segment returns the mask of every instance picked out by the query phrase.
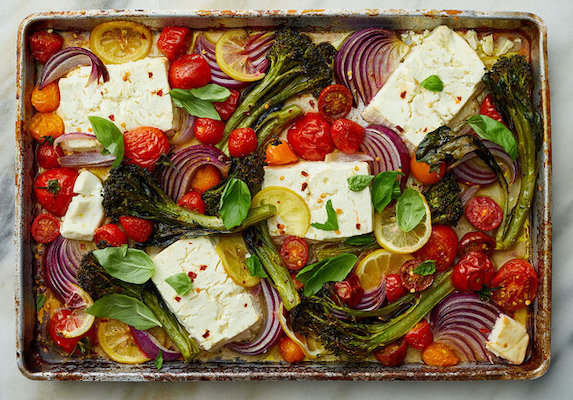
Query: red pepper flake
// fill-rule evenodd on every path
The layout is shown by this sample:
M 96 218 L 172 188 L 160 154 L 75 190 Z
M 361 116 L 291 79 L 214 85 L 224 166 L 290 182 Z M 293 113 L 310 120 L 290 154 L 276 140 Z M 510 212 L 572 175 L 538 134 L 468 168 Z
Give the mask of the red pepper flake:
M 109 115 L 108 117 L 111 121 L 115 121 L 115 117 L 112 113 L 112 115 Z
M 407 93 L 407 91 L 403 91 L 404 92 L 401 92 L 400 96 L 403 100 L 404 99 Z
M 456 98 L 456 104 L 458 104 L 462 101 L 462 97 L 458 96 Z
M 200 288 L 196 288 L 196 293 L 200 293 L 201 291 L 201 289 Z
M 481 333 L 485 334 L 489 334 L 491 331 L 488 329 L 484 327 L 483 327 L 479 329 Z
M 161 88 L 157 93 L 158 96 L 163 96 L 163 91 Z
M 208 265 L 202 265 L 199 267 L 201 271 L 202 271 L 206 270 L 207 266 Z
M 309 102 L 309 104 L 313 109 L 315 106 L 315 101 L 311 99 Z
M 425 133 L 426 133 L 428 129 L 426 126 L 423 131 Z
M 404 130 L 401 126 L 397 125 L 396 124 L 396 128 L 399 132 L 403 133 L 401 132 L 404 132 Z
M 361 228 L 361 224 L 359 223 L 356 224 L 356 229 L 360 230 L 359 229 Z
M 305 171 L 301 171 L 301 175 L 305 176 L 306 178 L 309 174 Z
M 247 308 L 248 306 L 246 302 L 244 305 L 244 308 Z
M 177 296 L 176 295 L 175 299 L 178 303 L 179 302 L 181 301 L 181 297 Z
M 210 334 L 209 330 L 206 330 L 204 334 L 201 336 L 205 339 L 207 339 L 210 335 Z
M 130 76 L 130 72 L 126 72 L 123 77 L 122 76 L 123 81 L 128 81 Z
M 282 231 L 279 231 L 280 235 L 284 235 L 286 232 L 284 230 L 280 230 Z
M 153 76 L 153 73 L 152 72 L 148 72 L 149 79 L 150 78 L 154 77 Z
M 197 276 L 197 274 L 192 271 L 189 271 L 187 275 L 188 275 L 188 276 L 191 280 L 192 282 Z
M 301 187 L 301 191 L 305 191 L 307 189 L 308 185 L 308 183 L 304 182 L 303 182 Z
M 280 229 L 284 229 L 284 225 L 279 223 L 277 223 L 277 229 L 282 230 Z

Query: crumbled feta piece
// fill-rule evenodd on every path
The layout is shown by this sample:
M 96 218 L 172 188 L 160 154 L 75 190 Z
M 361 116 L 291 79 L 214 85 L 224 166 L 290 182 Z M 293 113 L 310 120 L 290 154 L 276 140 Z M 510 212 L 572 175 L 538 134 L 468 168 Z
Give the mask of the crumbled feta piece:
M 494 48 L 494 44 L 493 35 L 489 34 L 491 35 L 487 35 L 480 40 L 480 43 L 483 53 L 488 56 L 493 56 Z
M 498 318 L 486 342 L 486 348 L 496 355 L 507 360 L 513 364 L 521 364 L 524 360 L 529 340 L 529 336 L 524 326 L 515 320 L 502 313 Z

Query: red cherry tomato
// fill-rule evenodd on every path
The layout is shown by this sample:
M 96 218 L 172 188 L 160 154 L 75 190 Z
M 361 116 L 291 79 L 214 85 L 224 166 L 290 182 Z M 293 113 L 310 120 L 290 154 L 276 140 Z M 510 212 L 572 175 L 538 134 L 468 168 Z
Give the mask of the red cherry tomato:
M 454 286 L 457 290 L 464 292 L 481 291 L 485 285 L 489 287 L 496 272 L 495 268 L 489 257 L 482 252 L 478 251 L 470 251 L 456 264 L 453 270 L 451 278 Z
M 40 167 L 44 169 L 49 169 L 56 168 L 60 166 L 59 157 L 65 155 L 59 146 L 55 149 L 50 141 L 46 141 L 39 145 L 36 150 L 36 159 Z
M 33 57 L 38 61 L 45 64 L 51 57 L 54 54 L 61 49 L 63 42 L 62 36 L 54 32 L 43 31 L 39 31 L 32 34 L 30 38 L 30 46 Z
M 399 274 L 389 274 L 386 278 L 386 282 L 385 286 L 386 292 L 386 297 L 389 304 L 397 300 L 407 293 L 402 285 L 401 279 Z
M 309 250 L 305 240 L 296 236 L 289 236 L 284 241 L 280 249 L 280 255 L 287 268 L 292 271 L 296 271 L 304 267 L 307 263 Z
M 230 155 L 234 157 L 241 157 L 249 155 L 255 151 L 258 145 L 258 141 L 257 136 L 255 132 L 252 128 L 239 128 L 232 131 L 229 137 L 228 142 L 228 146 Z
M 365 129 L 360 125 L 353 121 L 345 119 L 337 119 L 332 125 L 330 131 L 333 141 L 337 149 L 348 154 L 353 154 L 357 152 L 364 139 Z
M 501 113 L 497 109 L 494 103 L 492 95 L 488 94 L 484 99 L 480 107 L 480 114 L 487 116 L 497 121 L 505 124 L 502 117 Z
M 488 257 L 492 257 L 496 244 L 495 239 L 483 232 L 477 231 L 472 232 L 468 232 L 460 239 L 458 249 L 458 257 L 462 258 L 464 256 L 471 251 L 480 251 L 487 255 Z
M 164 132 L 159 129 L 152 127 L 139 127 L 124 134 L 125 157 L 126 163 L 139 165 L 141 167 L 153 171 L 157 162 L 161 156 L 169 152 L 170 146 L 167 137 Z
M 394 342 L 378 350 L 374 354 L 375 358 L 377 359 L 379 363 L 385 366 L 392 367 L 398 366 L 404 362 L 407 352 L 408 345 L 403 337 Z
M 36 197 L 41 206 L 54 215 L 61 218 L 66 212 L 69 205 L 74 195 L 73 188 L 78 174 L 77 170 L 69 168 L 54 168 L 46 171 L 37 176 L 34 184 Z
M 103 241 L 114 247 L 120 247 L 123 245 L 128 243 L 128 239 L 126 235 L 117 225 L 112 223 L 108 223 L 96 229 L 94 236 L 94 240 L 97 244 Z
M 457 235 L 451 227 L 444 225 L 433 225 L 431 235 L 427 243 L 419 250 L 414 255 L 422 260 L 434 260 L 436 265 L 436 270 L 439 272 L 447 270 L 453 263 L 456 257 L 458 244 L 458 240 Z
M 188 89 L 198 88 L 207 85 L 211 79 L 211 70 L 206 60 L 201 55 L 195 54 L 191 54 L 182 56 L 172 63 L 169 69 L 169 81 L 171 88 Z
M 240 95 L 239 91 L 234 89 L 230 89 L 231 94 L 229 96 L 225 101 L 219 102 L 212 102 L 221 119 L 225 121 L 229 119 L 234 112 L 237 107 Z
M 421 320 L 423 321 L 419 322 L 412 328 L 406 334 L 404 338 L 407 343 L 414 348 L 422 350 L 426 347 L 433 342 L 433 335 L 430 326 L 426 320 Z
M 63 308 L 55 312 L 50 319 L 48 326 L 48 331 L 51 339 L 68 354 L 75 350 L 79 341 L 87 336 L 94 345 L 96 342 L 95 324 L 84 334 L 78 337 L 72 338 L 66 338 L 61 333 L 65 328 L 68 318 L 73 315 L 73 310 Z
M 304 286 L 304 284 L 296 279 L 297 272 L 295 271 L 294 271 L 290 273 L 291 280 L 293 281 L 294 286 L 297 291 L 303 288 Z
M 154 222 L 148 220 L 132 216 L 122 216 L 118 218 L 125 232 L 130 238 L 136 242 L 142 243 L 147 241 L 151 235 L 153 231 Z
M 222 121 L 215 120 L 208 118 L 198 118 L 195 122 L 194 127 L 194 131 L 196 138 L 200 141 L 205 144 L 209 144 L 214 145 L 218 143 L 222 138 L 224 134 L 225 127 L 225 123 Z
M 183 54 L 185 54 L 189 46 L 189 43 L 192 38 L 192 33 L 190 29 L 183 27 L 166 27 L 162 29 L 157 44 L 158 49 L 171 61 L 173 61 Z
M 318 100 L 318 111 L 322 117 L 331 122 L 337 119 L 346 117 L 352 109 L 353 99 L 352 95 L 349 89 L 342 85 L 334 84 L 335 85 L 330 85 L 323 89 Z
M 50 214 L 39 214 L 34 220 L 31 227 L 31 232 L 32 236 L 36 242 L 45 244 L 53 241 L 59 236 L 60 232 L 60 225 L 59 220 Z
M 412 174 L 416 179 L 422 183 L 427 185 L 437 183 L 444 175 L 446 171 L 446 164 L 443 162 L 440 163 L 439 171 L 435 172 L 430 172 L 430 165 L 426 163 L 422 162 L 418 162 L 416 159 L 416 155 L 414 154 L 411 159 L 410 166 L 410 170 Z
M 539 282 L 537 274 L 531 264 L 522 259 L 514 259 L 505 263 L 499 270 L 491 282 L 491 288 L 500 288 L 493 291 L 491 298 L 505 311 L 510 313 L 529 305 L 535 298 L 537 293 Z
M 404 262 L 400 269 L 400 276 L 403 288 L 411 293 L 423 291 L 433 283 L 434 279 L 434 275 L 428 275 L 424 276 L 413 272 L 415 268 L 421 264 L 422 260 L 416 259 L 412 259 Z
M 301 362 L 304 358 L 304 354 L 302 350 L 298 344 L 288 337 L 284 336 L 280 341 L 278 346 L 279 350 L 279 353 L 283 359 L 287 362 L 292 363 Z
M 287 137 L 289 144 L 295 153 L 305 160 L 317 161 L 324 160 L 326 154 L 331 153 L 334 149 L 334 144 L 330 132 L 330 124 L 322 117 L 317 113 L 307 113 L 302 118 L 298 119 L 294 125 L 288 130 Z
M 334 288 L 335 292 L 338 297 L 344 304 L 350 308 L 354 308 L 362 300 L 364 293 L 364 289 L 361 287 L 359 277 L 354 273 L 350 273 L 344 281 L 338 282 L 335 283 Z
M 496 228 L 501 224 L 503 217 L 503 212 L 500 206 L 495 201 L 488 197 L 476 196 L 471 199 L 465 210 L 465 214 L 470 223 L 477 228 L 484 231 L 490 231 Z
M 206 209 L 204 200 L 202 198 L 201 192 L 197 191 L 198 190 L 194 190 L 184 195 L 180 200 L 179 200 L 177 204 L 182 207 L 183 207 L 200 214 L 205 214 Z

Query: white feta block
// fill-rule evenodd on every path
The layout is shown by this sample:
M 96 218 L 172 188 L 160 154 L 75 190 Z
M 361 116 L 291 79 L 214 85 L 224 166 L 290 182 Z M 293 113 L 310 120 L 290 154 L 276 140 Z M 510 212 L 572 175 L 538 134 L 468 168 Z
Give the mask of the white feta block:
M 244 339 L 262 321 L 262 315 L 248 290 L 235 284 L 226 272 L 216 250 L 217 239 L 210 237 L 199 237 L 192 239 L 182 239 L 169 246 L 154 257 L 155 270 L 152 279 L 167 305 L 199 346 L 207 351 L 231 342 Z M 164 279 L 178 273 L 189 274 L 194 279 L 192 288 L 186 295 L 179 295 Z
M 529 340 L 529 336 L 524 326 L 515 320 L 502 313 L 498 318 L 486 342 L 486 348 L 496 355 L 507 360 L 513 364 L 521 364 L 524 360 L 526 353 Z

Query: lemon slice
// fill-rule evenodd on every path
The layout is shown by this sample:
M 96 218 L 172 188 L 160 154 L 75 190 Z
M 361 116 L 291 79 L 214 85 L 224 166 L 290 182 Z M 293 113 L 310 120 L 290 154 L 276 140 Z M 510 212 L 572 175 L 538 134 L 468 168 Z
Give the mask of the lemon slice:
M 142 363 L 150 359 L 139 349 L 132 336 L 131 331 L 129 326 L 117 320 L 110 319 L 108 320 L 100 320 L 97 332 L 98 342 L 100 347 L 111 360 L 121 363 L 130 364 L 135 364 Z
M 232 235 L 226 235 L 221 237 L 217 246 L 216 250 L 222 262 L 224 268 L 227 273 L 236 284 L 243 287 L 252 287 L 256 285 L 260 282 L 261 278 L 252 276 L 246 266 L 246 256 L 248 250 L 241 234 L 234 234 Z
M 98 25 L 91 31 L 89 40 L 90 48 L 104 63 L 117 64 L 138 60 L 146 57 L 151 47 L 152 41 L 152 33 L 148 28 L 140 24 L 128 21 L 112 21 L 103 23 Z
M 224 33 L 226 31 L 220 30 L 209 30 L 204 32 L 205 38 L 210 42 L 214 44 L 218 43 L 217 42 Z
M 72 309 L 72 313 L 66 319 L 60 332 L 65 338 L 74 338 L 82 335 L 90 329 L 95 320 L 94 316 L 85 312 L 85 309 L 93 305 L 93 301 L 87 292 L 86 292 L 77 285 L 73 285 L 74 289 L 73 293 L 66 303 L 66 307 Z
M 285 312 L 283 304 L 281 303 L 279 314 L 279 322 L 285 334 L 292 340 L 297 343 L 307 358 L 313 359 L 317 359 L 326 351 L 322 344 L 311 338 L 305 338 L 297 335 L 289 326 L 285 316 Z
M 390 274 L 398 273 L 402 264 L 406 261 L 413 258 L 411 255 L 405 254 L 398 254 L 390 252 L 384 249 L 380 249 L 370 253 L 359 262 L 354 272 L 358 275 L 362 288 L 366 291 L 374 290 L 379 286 L 384 276 L 388 276 Z
M 279 224 L 284 225 L 279 229 L 286 235 L 293 235 L 303 237 L 307 232 L 310 226 L 310 212 L 306 203 L 302 197 L 293 191 L 287 188 L 276 186 L 270 186 L 263 189 L 255 195 L 252 201 L 252 206 L 254 207 L 266 204 L 271 204 L 275 206 L 277 210 L 275 217 Z
M 259 80 L 264 77 L 265 73 L 257 70 L 250 59 L 246 46 L 248 42 L 249 36 L 248 32 L 243 29 L 228 30 L 217 40 L 216 47 L 216 60 L 221 70 L 235 80 L 246 82 L 251 82 Z

